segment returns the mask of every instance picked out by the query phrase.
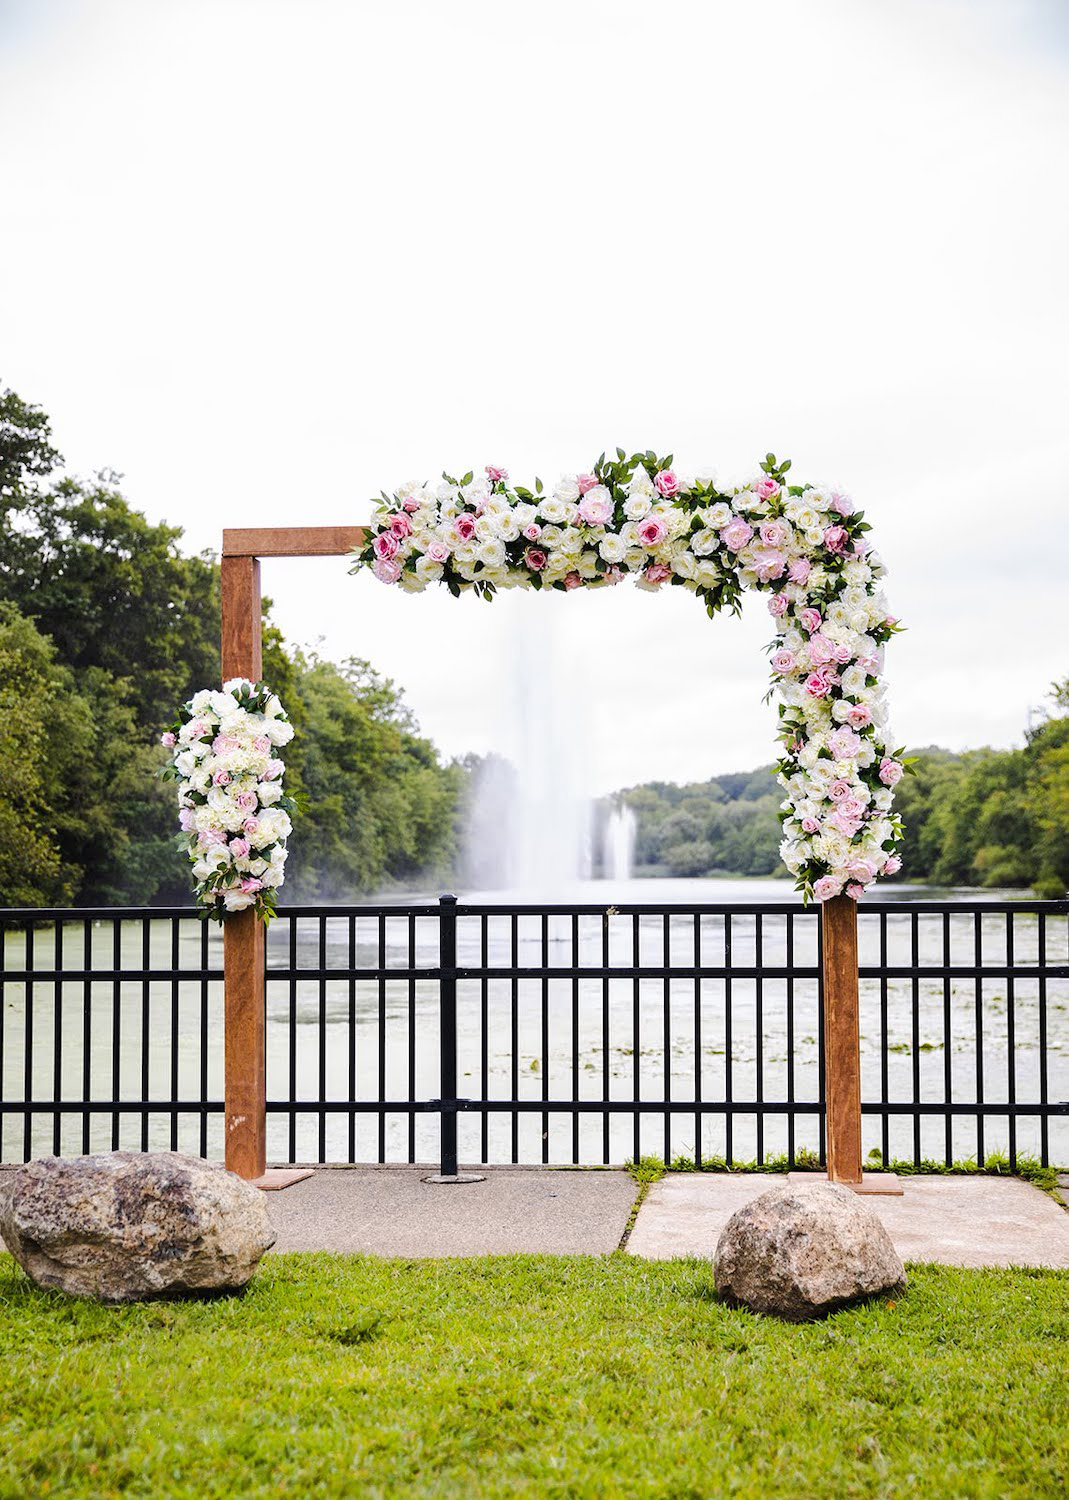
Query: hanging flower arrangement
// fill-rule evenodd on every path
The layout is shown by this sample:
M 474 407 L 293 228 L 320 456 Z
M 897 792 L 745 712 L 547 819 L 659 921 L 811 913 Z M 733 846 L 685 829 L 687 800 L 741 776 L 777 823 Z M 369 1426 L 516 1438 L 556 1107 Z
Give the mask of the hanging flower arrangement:
M 277 890 L 283 883 L 294 800 L 283 793 L 284 764 L 277 752 L 291 739 L 294 731 L 277 697 L 263 684 L 232 678 L 219 691 L 202 690 L 183 706 L 172 731 L 162 735 L 162 742 L 171 752 L 171 763 L 160 772 L 163 778 L 177 782 L 181 845 L 191 861 L 197 904 L 203 913 L 221 922 L 229 914 L 251 909 L 267 923 L 275 911 Z
M 756 477 L 745 486 L 721 490 L 709 474 L 685 475 L 652 451 L 628 456 L 619 448 L 613 460 L 602 455 L 588 472 L 564 476 L 551 491 L 511 484 L 506 470 L 488 465 L 483 475 L 407 484 L 381 500 L 376 519 L 354 557 L 353 571 L 368 567 L 379 581 L 412 593 L 440 583 L 456 595 L 469 590 L 489 600 L 502 588 L 571 590 L 613 586 L 630 577 L 645 591 L 676 585 L 697 594 L 711 617 L 725 606 L 737 612 L 744 589 L 766 592 L 776 634 L 770 648 L 773 689 L 779 700 L 782 857 L 806 898 L 857 897 L 879 876 L 900 870 L 901 822 L 892 811 L 893 788 L 909 765 L 890 744 L 883 677 L 885 643 L 900 628 L 883 595 L 884 565 L 867 540 L 869 525 L 848 495 L 837 489 L 788 483 L 789 464 L 769 454 Z

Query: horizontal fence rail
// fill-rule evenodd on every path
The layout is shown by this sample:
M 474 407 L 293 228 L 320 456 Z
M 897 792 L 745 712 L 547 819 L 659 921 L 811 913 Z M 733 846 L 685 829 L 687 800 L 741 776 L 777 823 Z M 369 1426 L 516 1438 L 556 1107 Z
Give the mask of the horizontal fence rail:
M 608 1164 L 649 1155 L 709 1163 L 814 1164 L 825 1155 L 819 911 L 794 904 L 501 906 L 443 900 L 431 904 L 285 907 L 267 934 L 268 1158 L 280 1162 L 432 1162 L 450 1174 L 463 1162 Z M 114 1149 L 179 1149 L 219 1158 L 223 1151 L 223 979 L 221 933 L 186 908 L 82 909 L 0 910 L 0 1160 Z M 858 916 L 864 1152 L 913 1164 L 1029 1158 L 1062 1166 L 1069 1157 L 1069 901 L 862 903 Z

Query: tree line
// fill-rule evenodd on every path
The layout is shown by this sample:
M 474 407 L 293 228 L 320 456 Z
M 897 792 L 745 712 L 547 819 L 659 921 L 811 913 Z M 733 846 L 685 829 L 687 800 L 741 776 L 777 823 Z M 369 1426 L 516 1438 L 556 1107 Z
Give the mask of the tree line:
M 914 773 L 896 788 L 896 804 L 906 825 L 905 861 L 900 880 L 948 885 L 1030 888 L 1043 898 L 1060 899 L 1069 887 L 1069 682 L 1053 685 L 1050 710 L 1026 730 L 1024 748 L 1007 750 L 984 749 L 957 754 L 937 747 L 911 751 Z M 617 794 L 636 811 L 636 874 L 682 876 L 787 874 L 778 858 L 780 793 L 772 766 L 685 785 L 650 782 Z
M 8 389 L 0 394 L 0 905 L 145 904 L 189 900 L 188 872 L 176 847 L 173 790 L 153 776 L 165 756 L 157 741 L 181 701 L 219 680 L 219 566 L 213 554 L 184 555 L 179 527 L 152 523 L 123 496 L 118 475 L 104 470 L 87 482 L 65 473 L 46 414 Z M 454 868 L 469 774 L 465 764 L 444 762 L 416 725 L 395 685 L 357 657 L 338 665 L 285 645 L 266 603 L 263 676 L 280 695 L 298 731 L 286 754 L 287 788 L 302 801 L 301 832 L 286 874 L 289 899 L 341 899 L 396 883 L 436 879 Z

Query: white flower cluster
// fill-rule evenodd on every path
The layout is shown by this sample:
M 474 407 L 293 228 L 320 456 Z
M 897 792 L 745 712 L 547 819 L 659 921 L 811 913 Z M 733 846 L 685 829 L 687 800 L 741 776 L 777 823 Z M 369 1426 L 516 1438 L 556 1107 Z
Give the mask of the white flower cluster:
M 265 685 L 232 678 L 220 691 L 202 690 L 183 706 L 173 730 L 161 738 L 171 753 L 171 765 L 161 774 L 177 782 L 181 841 L 191 861 L 198 906 L 217 918 L 252 907 L 266 922 L 275 912 L 275 892 L 283 884 L 293 801 L 282 792 L 283 762 L 276 752 L 292 738 L 293 730 L 277 697 Z
M 782 856 L 804 894 L 822 900 L 844 893 L 856 898 L 878 875 L 897 873 L 900 821 L 891 813 L 892 791 L 905 766 L 889 749 L 886 706 L 881 681 L 884 642 L 898 629 L 882 593 L 883 564 L 864 539 L 869 527 L 848 497 L 838 490 L 786 484 L 787 464 L 769 455 L 756 478 L 745 486 L 721 491 L 707 473 L 686 477 L 652 452 L 627 456 L 619 449 L 615 460 L 600 458 L 588 473 L 564 476 L 550 492 L 510 485 L 505 470 L 488 466 L 484 476 L 405 484 L 383 500 L 379 517 L 355 555 L 353 571 L 369 566 L 380 581 L 416 593 L 439 581 L 456 594 L 470 589 L 487 597 L 511 587 L 572 589 L 616 584 L 629 575 L 646 590 L 676 584 L 699 595 L 711 615 L 724 606 L 736 609 L 743 589 L 766 591 L 778 631 L 772 658 L 784 746 L 779 779 L 784 788 Z

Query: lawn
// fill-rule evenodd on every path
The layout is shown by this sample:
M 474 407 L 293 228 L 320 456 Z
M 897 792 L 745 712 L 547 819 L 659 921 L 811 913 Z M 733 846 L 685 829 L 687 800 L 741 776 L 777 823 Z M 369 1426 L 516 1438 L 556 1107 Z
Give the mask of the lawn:
M 399 1496 L 768 1497 L 1062 1497 L 1069 1487 L 1069 1278 L 1065 1273 L 912 1268 L 909 1292 L 802 1327 L 780 1325 L 719 1304 L 707 1263 L 535 1257 L 413 1262 L 307 1254 L 269 1258 L 244 1297 L 108 1309 L 35 1290 L 7 1257 L 0 1257 L 0 1495 L 20 1500 L 43 1495 L 99 1497 Z

